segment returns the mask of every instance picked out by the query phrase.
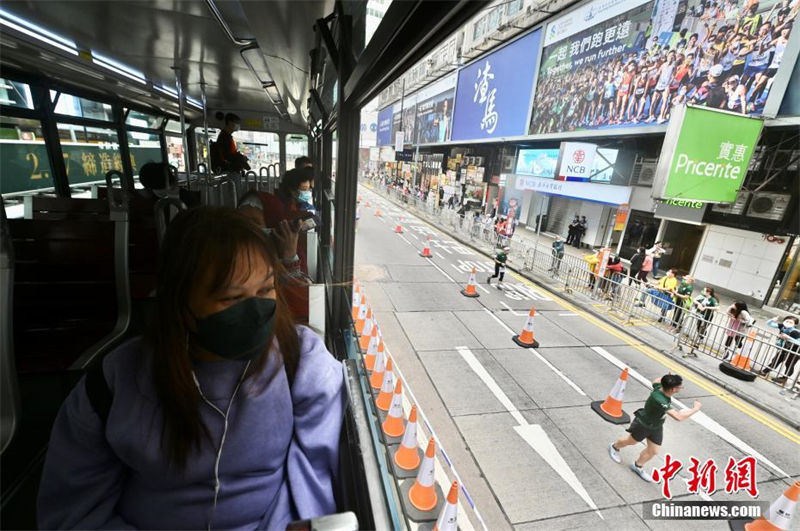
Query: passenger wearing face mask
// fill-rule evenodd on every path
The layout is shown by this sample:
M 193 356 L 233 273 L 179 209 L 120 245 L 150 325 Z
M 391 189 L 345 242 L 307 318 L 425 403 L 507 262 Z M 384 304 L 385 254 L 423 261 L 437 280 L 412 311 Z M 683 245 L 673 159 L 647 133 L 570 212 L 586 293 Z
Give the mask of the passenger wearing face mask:
M 44 467 L 38 502 L 38 525 L 44 529 L 285 529 L 289 522 L 336 512 L 333 487 L 338 470 L 338 445 L 346 399 L 341 365 L 328 353 L 321 339 L 308 328 L 294 325 L 282 296 L 282 267 L 271 242 L 260 229 L 235 210 L 200 208 L 180 214 L 169 226 L 164 242 L 158 278 L 157 305 L 145 338 L 134 338 L 105 357 L 98 374 L 110 395 L 110 409 L 102 417 L 93 400 L 95 388 L 81 379 L 63 404 L 54 425 Z
M 777 371 L 781 364 L 785 362 L 783 374 L 772 380 L 779 383 L 785 383 L 787 379 L 793 375 L 795 367 L 800 357 L 800 330 L 798 326 L 800 319 L 791 315 L 786 317 L 781 321 L 777 316 L 766 322 L 770 327 L 777 328 L 779 332 L 776 344 L 778 351 L 769 364 L 761 370 L 761 374 L 765 376 L 774 370 Z

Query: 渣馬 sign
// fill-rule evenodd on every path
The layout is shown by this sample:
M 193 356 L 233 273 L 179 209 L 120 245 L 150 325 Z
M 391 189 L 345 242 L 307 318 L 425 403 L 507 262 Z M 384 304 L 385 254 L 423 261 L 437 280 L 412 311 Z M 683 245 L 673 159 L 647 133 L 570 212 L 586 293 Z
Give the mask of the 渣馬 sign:
M 667 131 L 656 171 L 652 194 L 653 198 L 718 203 L 734 203 L 746 175 L 748 166 L 761 132 L 763 120 L 733 113 L 692 106 L 681 106 L 673 109 L 673 117 Z

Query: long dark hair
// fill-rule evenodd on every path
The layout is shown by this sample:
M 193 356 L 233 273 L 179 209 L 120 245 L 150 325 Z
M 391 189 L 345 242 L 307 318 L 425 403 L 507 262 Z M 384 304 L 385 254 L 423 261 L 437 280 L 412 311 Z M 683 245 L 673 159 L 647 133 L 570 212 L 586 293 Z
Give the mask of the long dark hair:
M 230 282 L 238 261 L 245 252 L 250 268 L 259 257 L 273 268 L 277 297 L 277 306 L 273 333 L 290 377 L 296 370 L 299 358 L 299 339 L 281 289 L 281 278 L 284 270 L 272 243 L 261 230 L 241 214 L 232 209 L 201 207 L 183 213 L 174 219 L 167 230 L 161 252 L 158 274 L 156 308 L 146 339 L 152 349 L 154 385 L 163 411 L 161 445 L 170 464 L 184 470 L 190 452 L 200 447 L 202 437 L 210 435 L 199 414 L 200 395 L 192 378 L 192 361 L 189 350 L 187 321 L 190 317 L 189 300 L 196 290 L 211 291 Z M 262 372 L 267 360 L 268 345 L 272 345 L 272 337 L 264 348 L 264 354 L 252 365 L 247 378 Z
M 743 311 L 748 311 L 748 308 L 745 302 L 739 301 L 733 302 L 733 307 L 731 313 L 733 317 L 738 318 Z

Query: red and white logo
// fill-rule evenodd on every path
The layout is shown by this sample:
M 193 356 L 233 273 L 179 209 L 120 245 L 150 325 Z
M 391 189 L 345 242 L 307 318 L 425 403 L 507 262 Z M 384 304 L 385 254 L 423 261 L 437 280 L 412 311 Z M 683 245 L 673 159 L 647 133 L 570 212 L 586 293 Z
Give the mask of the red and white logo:
M 573 154 L 572 159 L 573 157 L 573 162 L 577 163 L 581 163 L 584 161 L 585 157 L 585 151 L 580 149 L 574 151 Z

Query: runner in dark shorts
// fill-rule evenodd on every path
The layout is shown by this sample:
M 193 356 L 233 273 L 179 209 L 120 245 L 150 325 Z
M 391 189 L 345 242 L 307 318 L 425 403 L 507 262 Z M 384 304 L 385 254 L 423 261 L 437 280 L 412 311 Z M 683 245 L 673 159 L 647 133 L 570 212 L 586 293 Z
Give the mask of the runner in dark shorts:
M 643 471 L 644 464 L 658 454 L 663 441 L 663 424 L 667 414 L 677 421 L 684 421 L 701 409 L 700 401 L 695 401 L 693 408 L 676 412 L 672 407 L 671 398 L 683 388 L 683 381 L 681 376 L 668 374 L 653 382 L 653 390 L 645 403 L 644 407 L 634 412 L 635 417 L 627 430 L 629 434 L 610 444 L 608 449 L 611 459 L 618 463 L 622 461 L 618 451 L 627 446 L 631 446 L 647 439 L 647 446 L 630 466 L 632 470 L 640 476 L 645 481 L 652 482 L 651 475 Z

